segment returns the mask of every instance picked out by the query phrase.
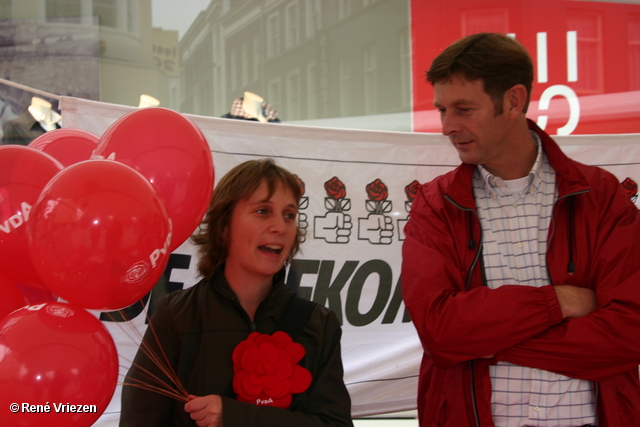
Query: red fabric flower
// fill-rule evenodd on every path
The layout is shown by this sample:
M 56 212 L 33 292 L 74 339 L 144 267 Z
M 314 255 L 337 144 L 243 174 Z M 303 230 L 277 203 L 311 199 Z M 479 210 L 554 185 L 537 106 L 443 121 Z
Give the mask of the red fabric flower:
M 305 349 L 301 344 L 295 343 L 289 335 L 281 331 L 277 331 L 273 335 L 263 334 L 256 332 L 251 333 L 247 339 L 238 344 L 233 353 L 234 372 L 233 387 L 239 401 L 251 403 L 286 408 L 290 406 L 293 394 L 304 392 L 310 386 L 312 378 L 311 373 L 306 369 L 297 364 L 305 356 Z

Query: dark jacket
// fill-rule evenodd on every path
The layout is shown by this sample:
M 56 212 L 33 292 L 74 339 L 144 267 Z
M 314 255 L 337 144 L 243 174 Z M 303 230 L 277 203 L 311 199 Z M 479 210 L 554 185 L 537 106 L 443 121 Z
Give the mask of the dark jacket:
M 3 129 L 2 145 L 28 145 L 33 140 L 46 132 L 40 124 L 27 109 L 23 114 L 5 123 Z M 55 127 L 59 128 L 60 127 L 57 123 Z
M 540 287 L 505 285 L 493 290 L 485 286 L 482 263 L 482 236 L 471 183 L 475 166 L 466 164 L 422 186 L 415 200 L 405 229 L 406 239 L 403 245 L 402 287 L 404 300 L 423 345 L 424 353 L 419 379 L 418 406 L 421 426 L 493 426 L 490 403 L 492 390 L 488 366 L 495 360 L 546 370 L 572 377 L 596 382 L 598 427 L 640 426 L 640 386 L 638 378 L 640 355 L 640 214 L 614 176 L 603 169 L 581 164 L 568 158 L 553 140 L 530 121 L 529 126 L 539 134 L 544 152 L 556 173 L 558 195 L 548 233 L 547 263 L 551 285 Z M 597 294 L 598 308 L 587 316 L 563 320 L 553 285 L 587 286 Z M 494 360 L 482 358 L 494 354 Z
M 222 269 L 218 269 L 211 280 L 203 280 L 191 288 L 169 294 L 160 301 L 151 322 L 166 355 L 188 393 L 198 396 L 217 394 L 222 396 L 224 426 L 352 426 L 350 411 L 351 407 L 350 398 L 343 381 L 343 370 L 340 347 L 341 329 L 335 313 L 318 304 L 296 340 L 305 347 L 306 354 L 299 364 L 311 372 L 313 380 L 306 392 L 294 395 L 289 410 L 238 402 L 232 387 L 233 371 L 232 353 L 236 346 L 252 332 L 273 333 L 277 322 L 287 304 L 296 295 L 284 285 L 284 270 L 275 276 L 272 290 L 258 308 L 253 325 L 225 280 Z M 121 427 L 184 426 L 196 426 L 183 409 L 185 404 L 155 393 L 124 385 L 122 396 Z M 158 372 L 155 366 L 140 350 L 133 364 Z M 145 338 L 158 353 L 155 341 L 148 328 Z M 140 371 L 133 366 L 127 376 L 141 378 Z

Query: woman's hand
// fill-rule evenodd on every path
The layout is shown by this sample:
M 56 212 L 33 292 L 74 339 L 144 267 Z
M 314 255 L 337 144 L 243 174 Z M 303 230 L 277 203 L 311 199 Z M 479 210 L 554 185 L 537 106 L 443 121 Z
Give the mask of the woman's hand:
M 190 414 L 190 418 L 194 420 L 199 427 L 223 427 L 222 414 L 222 401 L 219 395 L 209 395 L 200 397 L 189 395 L 189 402 L 186 403 L 184 407 L 185 411 Z

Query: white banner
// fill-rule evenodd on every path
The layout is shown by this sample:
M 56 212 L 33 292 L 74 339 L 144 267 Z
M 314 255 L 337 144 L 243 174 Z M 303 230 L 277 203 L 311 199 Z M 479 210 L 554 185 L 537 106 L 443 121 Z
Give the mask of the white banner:
M 346 383 L 352 399 L 354 417 L 414 409 L 419 365 L 422 353 L 421 347 L 401 299 L 400 282 L 401 249 L 404 228 L 410 207 L 412 183 L 425 183 L 459 165 L 458 155 L 444 136 L 435 134 L 342 130 L 191 116 L 187 115 L 202 131 L 208 140 L 214 161 L 216 181 L 234 166 L 248 159 L 269 157 L 298 176 L 304 184 L 305 192 L 300 211 L 300 221 L 308 234 L 294 265 L 300 284 L 299 293 L 332 309 L 341 321 L 343 330 L 342 348 Z M 635 182 L 640 181 L 640 135 L 558 136 L 558 141 L 569 156 L 585 163 L 600 165 L 614 173 L 622 182 L 629 178 Z M 101 135 L 117 119 L 134 108 L 64 97 L 61 104 L 64 127 L 83 129 Z M 197 282 L 196 259 L 191 245 L 187 241 L 172 254 L 166 273 L 166 283 L 158 284 L 150 296 L 151 308 L 160 295 L 171 290 L 189 287 Z M 121 374 L 125 373 L 145 327 L 145 315 L 133 310 L 131 322 L 104 321 L 116 341 L 121 358 Z M 109 407 L 96 426 L 117 426 L 120 404 L 119 386 Z

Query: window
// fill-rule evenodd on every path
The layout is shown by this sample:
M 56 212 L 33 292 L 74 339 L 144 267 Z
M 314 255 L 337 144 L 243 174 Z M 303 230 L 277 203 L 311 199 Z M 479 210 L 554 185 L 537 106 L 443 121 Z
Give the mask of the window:
M 279 45 L 280 41 L 279 36 L 279 16 L 276 14 L 271 14 L 267 19 L 267 58 L 273 58 L 279 54 Z
M 604 91 L 603 84 L 604 73 L 603 66 L 603 56 L 602 47 L 603 43 L 601 17 L 598 13 L 575 13 L 567 17 L 567 26 L 570 31 L 575 31 L 577 42 L 577 75 L 571 80 L 575 80 L 574 86 L 578 94 L 590 94 L 601 93 Z
M 640 16 L 632 18 L 629 24 L 629 52 L 630 74 L 630 90 L 640 90 Z
M 127 21 L 127 30 L 131 33 L 138 34 L 139 30 L 138 25 L 138 17 L 139 15 L 138 0 L 129 0 L 127 7 L 128 12 Z
M 307 67 L 307 118 L 312 119 L 317 117 L 318 113 L 317 104 L 318 106 L 318 83 L 317 66 L 315 62 L 311 62 Z
M 345 19 L 351 15 L 352 13 L 352 3 L 351 5 L 352 0 L 339 0 L 338 7 L 338 19 L 340 20 Z
M 268 97 L 265 101 L 270 105 L 276 109 L 277 111 L 281 111 L 282 108 L 281 103 L 281 88 L 280 79 L 278 78 L 270 81 L 267 89 Z
M 240 62 L 241 72 L 241 85 L 246 86 L 249 82 L 249 75 L 250 71 L 249 62 L 249 44 L 247 40 L 243 40 L 241 43 L 240 50 L 241 58 Z
M 285 13 L 285 22 L 286 32 L 285 43 L 286 49 L 292 48 L 299 44 L 300 35 L 299 10 L 298 2 L 294 2 L 287 5 Z
M 300 73 L 297 69 L 287 74 L 287 116 L 289 120 L 297 120 L 301 118 L 300 110 L 301 106 L 300 81 Z
M 236 90 L 238 87 L 238 59 L 237 48 L 231 47 L 229 54 L 229 86 L 231 90 Z
M 11 19 L 12 17 L 12 4 L 9 0 L 9 2 L 5 1 L 1 1 L 0 4 L 0 19 Z
M 373 114 L 377 113 L 377 104 L 378 100 L 377 93 L 377 54 L 374 45 L 369 45 L 364 48 L 363 56 L 364 64 L 364 98 L 365 114 Z
M 116 28 L 120 28 L 118 20 L 118 16 L 117 9 L 116 0 L 93 0 L 93 15 L 98 16 L 99 25 L 107 27 Z
M 253 58 L 252 62 L 253 74 L 253 81 L 257 81 L 260 77 L 261 56 L 260 33 L 254 33 L 252 41 L 252 54 Z
M 400 69 L 399 75 L 400 83 L 400 89 L 401 105 L 408 108 L 411 104 L 411 72 L 410 68 L 411 60 L 410 39 L 407 28 L 398 33 L 398 45 Z
M 77 18 L 77 22 L 80 23 L 80 19 L 82 15 L 82 4 L 81 0 L 46 0 L 45 7 L 45 11 L 47 20 L 55 21 L 59 18 Z
M 313 38 L 316 32 L 321 29 L 320 14 L 320 0 L 306 0 L 306 11 L 305 15 L 306 19 L 306 38 Z
M 351 115 L 351 102 L 352 98 L 351 93 L 351 64 L 348 58 L 341 58 L 339 61 L 339 84 L 340 116 L 347 116 Z
M 462 12 L 462 26 L 464 35 L 468 35 L 480 32 L 490 32 L 507 33 L 509 29 L 509 16 L 506 8 L 487 8 L 489 9 L 471 10 Z

